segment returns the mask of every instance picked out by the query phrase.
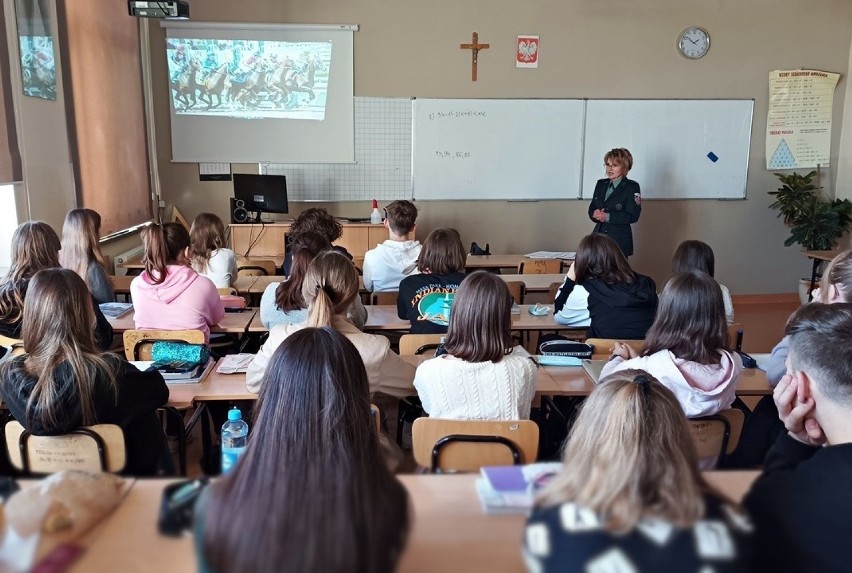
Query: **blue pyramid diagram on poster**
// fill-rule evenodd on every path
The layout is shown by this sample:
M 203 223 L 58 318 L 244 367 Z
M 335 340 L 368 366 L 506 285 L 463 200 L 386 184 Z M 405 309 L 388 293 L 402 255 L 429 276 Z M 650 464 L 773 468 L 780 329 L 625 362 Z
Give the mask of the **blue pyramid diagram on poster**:
M 797 166 L 797 161 L 783 138 L 779 143 L 769 163 L 768 169 L 795 169 Z

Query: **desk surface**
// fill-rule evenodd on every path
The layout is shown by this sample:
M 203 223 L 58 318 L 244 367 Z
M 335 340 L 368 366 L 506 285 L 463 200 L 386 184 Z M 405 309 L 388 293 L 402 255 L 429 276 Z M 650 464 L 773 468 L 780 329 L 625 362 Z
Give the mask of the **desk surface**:
M 581 397 L 588 396 L 594 388 L 596 384 L 582 367 L 562 367 L 546 366 L 542 367 L 550 376 L 557 388 L 556 395 Z M 741 396 L 755 396 L 772 395 L 773 389 L 769 384 L 764 371 L 757 369 L 744 369 L 737 384 L 736 395 Z
M 824 261 L 829 261 L 842 252 L 842 250 L 827 250 L 823 251 L 804 251 L 799 253 L 809 258 Z
M 404 475 L 398 476 L 410 495 L 414 516 L 410 536 L 399 567 L 400 572 L 426 571 L 507 572 L 525 572 L 521 554 L 525 515 L 487 515 L 482 512 L 474 484 L 478 474 L 460 475 Z M 168 538 L 157 534 L 156 525 L 162 491 L 170 480 L 134 480 L 128 494 L 116 511 L 80 542 L 88 548 L 70 570 L 79 573 L 93 571 L 155 571 L 162 573 L 193 571 L 197 568 L 192 537 Z M 759 472 L 704 472 L 708 482 L 733 500 L 740 501 Z
M 219 324 L 210 327 L 211 333 L 243 334 L 247 332 L 248 328 L 257 312 L 257 308 L 248 308 L 241 312 L 226 312 L 224 317 Z M 132 310 L 118 318 L 107 318 L 115 333 L 121 333 L 127 330 L 135 329 L 134 317 L 136 310 Z
M 406 331 L 410 330 L 410 321 L 398 318 L 396 305 L 366 305 L 368 317 L 364 327 L 364 331 L 393 330 Z M 546 331 L 569 330 L 575 330 L 556 323 L 553 318 L 553 306 L 548 304 L 549 312 L 547 316 L 533 316 L 528 312 L 530 305 L 520 305 L 520 314 L 512 314 L 512 330 Z
M 210 401 L 255 400 L 258 396 L 246 390 L 245 374 L 219 374 L 214 368 L 201 384 L 168 384 L 170 392 L 169 405 L 177 407 L 188 407 L 199 402 Z M 535 395 L 586 397 L 595 389 L 595 383 L 582 367 L 540 367 L 538 371 Z M 745 369 L 739 381 L 736 392 L 738 396 L 754 396 L 771 395 L 773 389 L 767 382 L 765 372 L 757 369 Z M 402 359 L 416 366 L 432 357 L 425 355 L 417 356 L 401 356 Z

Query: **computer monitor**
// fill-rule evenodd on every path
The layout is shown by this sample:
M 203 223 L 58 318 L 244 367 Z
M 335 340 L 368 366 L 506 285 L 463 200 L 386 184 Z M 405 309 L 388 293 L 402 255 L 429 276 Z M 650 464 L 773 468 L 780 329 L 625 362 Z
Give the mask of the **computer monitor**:
M 262 212 L 280 213 L 288 213 L 288 204 L 286 180 L 285 175 L 233 174 L 234 196 L 236 200 L 242 200 L 247 211 L 254 211 L 256 215 L 255 222 L 260 222 Z

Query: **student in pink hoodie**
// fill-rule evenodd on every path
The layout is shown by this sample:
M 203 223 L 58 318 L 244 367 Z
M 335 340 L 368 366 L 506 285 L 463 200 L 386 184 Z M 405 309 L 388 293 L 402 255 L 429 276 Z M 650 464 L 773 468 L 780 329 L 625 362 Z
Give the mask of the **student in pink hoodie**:
M 210 326 L 218 324 L 224 316 L 224 309 L 216 287 L 210 279 L 199 274 L 189 266 L 188 252 L 191 237 L 184 227 L 176 223 L 167 223 L 163 225 L 154 224 L 142 231 L 145 270 L 131 282 L 130 290 L 135 310 L 135 325 L 137 329 L 181 330 L 186 329 L 196 329 L 205 332 L 205 338 L 209 340 Z
M 614 372 L 626 369 L 639 369 L 648 372 L 673 392 L 678 399 L 687 417 L 699 417 L 713 414 L 731 406 L 735 398 L 736 385 L 742 370 L 742 363 L 739 355 L 728 351 L 728 332 L 721 289 L 712 277 L 697 270 L 674 274 L 660 296 L 656 318 L 647 335 L 641 354 L 626 344 L 617 342 L 612 350 L 612 356 L 601 372 L 601 379 Z

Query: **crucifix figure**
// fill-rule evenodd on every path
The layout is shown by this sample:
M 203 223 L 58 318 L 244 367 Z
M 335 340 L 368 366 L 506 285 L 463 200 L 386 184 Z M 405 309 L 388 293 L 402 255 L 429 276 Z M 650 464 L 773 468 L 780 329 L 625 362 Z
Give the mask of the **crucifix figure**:
M 480 50 L 489 48 L 491 44 L 482 44 L 478 43 L 478 33 L 474 32 L 472 35 L 472 43 L 466 44 L 460 44 L 460 49 L 470 49 L 472 54 L 472 81 L 477 81 L 477 72 L 478 54 Z

